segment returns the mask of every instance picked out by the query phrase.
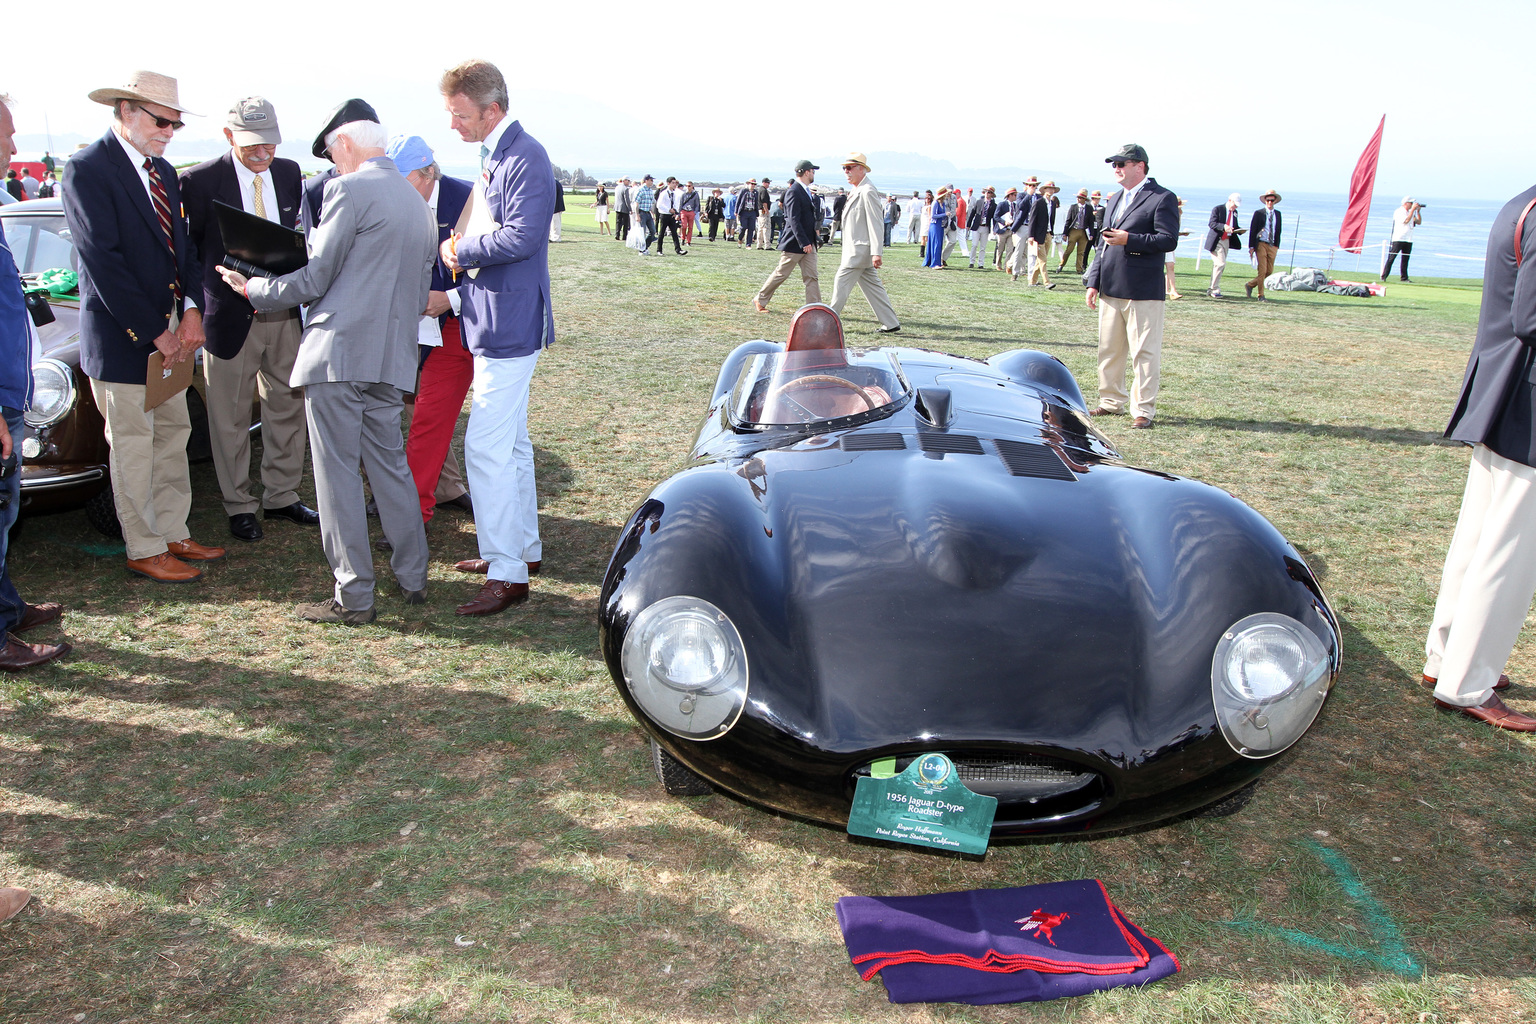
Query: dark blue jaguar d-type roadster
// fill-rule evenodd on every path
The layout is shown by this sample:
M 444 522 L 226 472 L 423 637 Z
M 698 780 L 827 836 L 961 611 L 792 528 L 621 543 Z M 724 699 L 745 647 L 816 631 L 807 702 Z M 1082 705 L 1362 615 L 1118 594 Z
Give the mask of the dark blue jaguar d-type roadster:
M 1338 621 L 1300 553 L 1260 514 L 1218 487 L 1127 465 L 1091 423 L 1080 391 L 1064 364 L 1037 350 L 1012 350 L 981 361 L 906 348 L 847 350 L 836 314 L 815 304 L 796 313 L 787 344 L 748 341 L 726 358 L 688 464 L 643 500 L 623 530 L 604 580 L 600 612 L 603 651 L 620 694 L 648 734 L 661 783 L 674 795 L 722 790 L 775 810 L 833 825 L 845 824 L 857 781 L 876 761 L 899 770 L 928 751 L 947 754 L 968 788 L 999 799 L 993 836 L 1064 835 L 1135 828 L 1195 813 L 1229 813 L 1244 804 L 1258 780 L 1315 723 L 1341 663 Z

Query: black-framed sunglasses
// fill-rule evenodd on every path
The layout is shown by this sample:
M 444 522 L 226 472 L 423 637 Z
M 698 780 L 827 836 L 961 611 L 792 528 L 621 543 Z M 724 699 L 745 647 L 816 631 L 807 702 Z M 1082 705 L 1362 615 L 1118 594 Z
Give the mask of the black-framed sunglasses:
M 158 129 L 163 129 L 169 127 L 174 131 L 179 131 L 186 126 L 184 121 L 164 118 L 154 114 L 136 103 L 135 108 L 152 119 Z
M 1111 162 L 1111 166 L 1116 169 L 1124 168 L 1128 162 L 1123 160 L 1116 160 Z

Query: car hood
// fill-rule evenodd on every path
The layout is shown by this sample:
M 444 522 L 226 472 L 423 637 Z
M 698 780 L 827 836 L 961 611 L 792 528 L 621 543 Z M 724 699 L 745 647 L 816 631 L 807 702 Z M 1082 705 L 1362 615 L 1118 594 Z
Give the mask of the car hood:
M 1283 611 L 1307 622 L 1332 646 L 1297 554 L 1263 518 L 1223 491 L 1195 482 L 1101 461 L 1049 476 L 1017 475 L 991 445 L 973 454 L 921 450 L 926 440 L 908 433 L 901 450 L 846 452 L 836 438 L 691 467 L 653 492 L 645 528 L 625 537 L 612 590 L 627 615 L 662 597 L 685 592 L 712 601 L 732 618 L 746 643 L 750 665 L 749 715 L 825 753 L 885 747 L 1000 742 L 1071 748 L 1123 765 L 1193 741 L 1213 729 L 1209 671 L 1214 647 L 1225 627 L 1256 610 Z

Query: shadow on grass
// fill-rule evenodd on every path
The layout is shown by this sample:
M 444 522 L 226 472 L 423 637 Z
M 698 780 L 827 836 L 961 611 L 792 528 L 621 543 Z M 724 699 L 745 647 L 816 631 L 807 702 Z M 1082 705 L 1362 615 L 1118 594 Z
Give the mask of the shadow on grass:
M 1181 417 L 1174 414 L 1159 417 L 1159 423 L 1168 426 L 1181 426 L 1202 429 L 1282 434 L 1296 434 L 1328 439 L 1357 440 L 1411 447 L 1432 446 L 1456 448 L 1465 447 L 1461 442 L 1448 440 L 1439 432 L 1414 430 L 1406 428 L 1387 428 L 1247 420 L 1231 417 Z

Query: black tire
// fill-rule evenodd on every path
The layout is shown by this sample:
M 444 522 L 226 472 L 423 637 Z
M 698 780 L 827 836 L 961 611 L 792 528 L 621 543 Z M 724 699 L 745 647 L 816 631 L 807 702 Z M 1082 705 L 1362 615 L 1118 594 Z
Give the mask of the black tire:
M 1237 791 L 1197 812 L 1193 816 L 1197 818 L 1222 818 L 1234 815 L 1247 806 L 1255 794 L 1258 784 L 1255 780 Z
M 653 762 L 658 778 L 665 792 L 670 795 L 688 797 L 709 795 L 713 790 L 708 782 L 681 763 L 652 739 L 650 742 Z
M 112 489 L 108 485 L 84 505 L 85 515 L 89 523 L 100 532 L 109 537 L 116 539 L 122 539 L 121 525 L 117 515 Z

